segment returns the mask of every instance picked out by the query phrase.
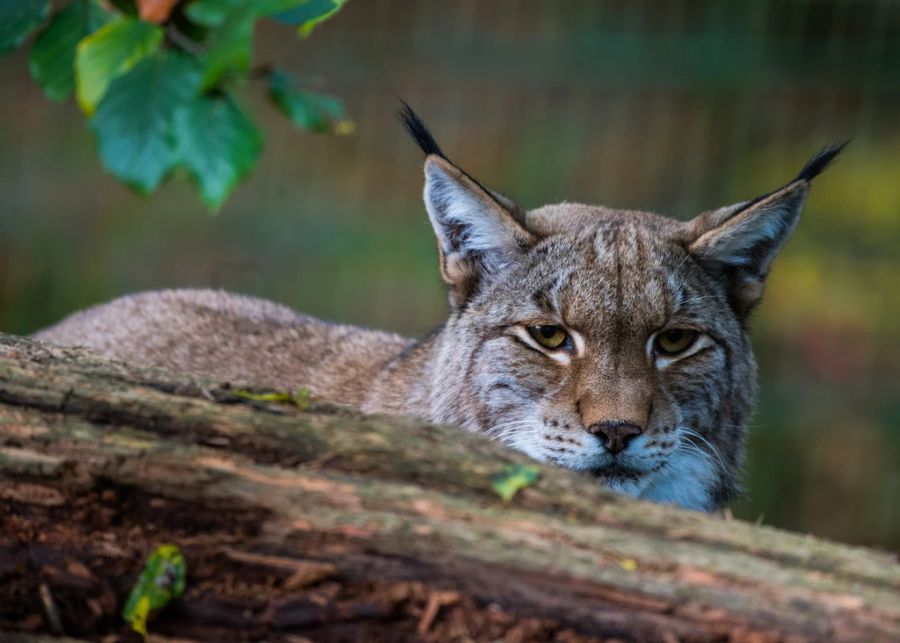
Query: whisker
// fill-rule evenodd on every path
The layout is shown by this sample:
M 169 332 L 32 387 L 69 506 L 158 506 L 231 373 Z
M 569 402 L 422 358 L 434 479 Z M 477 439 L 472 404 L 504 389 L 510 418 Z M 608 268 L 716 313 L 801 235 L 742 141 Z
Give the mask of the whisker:
M 692 438 L 699 440 L 708 448 L 723 473 L 728 473 L 728 468 L 725 463 L 724 459 L 718 449 L 713 445 L 704 437 L 695 431 L 686 427 L 681 427 L 682 432 L 688 441 L 685 442 L 681 442 L 681 445 L 689 445 L 697 449 L 702 452 L 703 450 L 698 446 L 700 445 L 692 444 L 689 440 Z
M 509 439 L 521 431 L 532 427 L 534 424 L 526 420 L 511 420 L 513 421 L 504 422 L 494 425 L 485 431 L 485 436 L 495 439 L 504 443 L 508 443 Z

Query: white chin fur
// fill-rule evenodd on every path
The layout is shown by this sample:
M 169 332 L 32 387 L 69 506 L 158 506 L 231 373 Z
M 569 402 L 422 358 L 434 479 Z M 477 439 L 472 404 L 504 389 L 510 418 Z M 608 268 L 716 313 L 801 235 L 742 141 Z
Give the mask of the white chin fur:
M 716 509 L 712 501 L 710 491 L 718 483 L 717 466 L 714 460 L 703 452 L 675 452 L 661 469 L 636 479 L 630 478 L 608 479 L 602 481 L 603 486 L 617 492 L 662 504 L 671 504 L 691 510 L 710 512 Z
M 708 512 L 716 510 L 709 492 L 716 485 L 717 479 L 716 464 L 711 458 L 696 454 L 679 453 L 675 455 L 669 463 L 659 471 L 649 476 L 646 486 L 636 495 L 641 498 L 655 502 L 675 505 L 689 509 Z

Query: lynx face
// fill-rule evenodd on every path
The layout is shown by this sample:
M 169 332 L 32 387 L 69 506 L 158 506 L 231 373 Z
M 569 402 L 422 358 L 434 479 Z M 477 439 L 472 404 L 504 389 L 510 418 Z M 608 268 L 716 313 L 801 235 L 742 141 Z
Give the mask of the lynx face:
M 448 161 L 414 113 L 405 113 L 406 125 L 428 156 L 425 165 L 425 203 L 438 240 L 441 274 L 450 288 L 451 314 L 437 341 L 439 348 L 430 389 L 430 417 L 435 421 L 454 422 L 504 442 L 538 460 L 589 473 L 610 488 L 649 499 L 701 510 L 720 508 L 737 491 L 745 428 L 756 394 L 755 365 L 746 330 L 747 316 L 759 299 L 772 260 L 796 224 L 811 181 L 841 149 L 830 146 L 811 161 L 794 181 L 764 197 L 706 213 L 686 223 L 653 214 L 563 203 L 525 212 L 509 199 L 488 190 Z
M 735 487 L 734 474 L 739 466 L 743 427 L 755 392 L 754 365 L 747 338 L 722 286 L 678 243 L 679 227 L 654 215 L 612 212 L 583 206 L 563 205 L 544 208 L 527 215 L 527 226 L 541 238 L 484 281 L 481 288 L 448 324 L 445 340 L 456 348 L 441 366 L 449 396 L 437 400 L 441 409 L 460 421 L 540 460 L 596 475 L 600 482 L 614 489 L 700 509 L 717 505 Z

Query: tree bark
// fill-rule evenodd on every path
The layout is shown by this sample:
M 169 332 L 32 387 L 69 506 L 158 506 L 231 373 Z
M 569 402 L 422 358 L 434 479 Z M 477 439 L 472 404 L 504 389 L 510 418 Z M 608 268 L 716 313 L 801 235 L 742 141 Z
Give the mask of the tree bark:
M 248 399 L 234 387 L 162 370 L 112 362 L 78 350 L 62 349 L 0 334 L 0 631 L 19 640 L 44 640 L 47 634 L 100 638 L 111 633 L 124 636 L 119 611 L 149 552 L 164 541 L 181 546 L 188 565 L 188 591 L 150 624 L 152 633 L 212 640 L 288 640 L 297 634 L 323 640 L 596 640 L 701 641 L 900 640 L 900 566 L 893 555 L 639 501 L 603 491 L 589 477 L 542 466 L 539 480 L 504 503 L 492 489 L 490 477 L 508 464 L 529 463 L 522 455 L 460 430 L 403 418 L 369 417 L 325 404 L 298 405 Z

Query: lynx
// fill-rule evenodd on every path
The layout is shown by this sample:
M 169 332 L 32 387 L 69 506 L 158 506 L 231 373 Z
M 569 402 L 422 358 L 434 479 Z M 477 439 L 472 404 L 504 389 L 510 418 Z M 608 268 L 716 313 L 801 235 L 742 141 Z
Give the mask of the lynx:
M 111 357 L 181 370 L 223 380 L 240 381 L 282 389 L 309 388 L 315 396 L 370 412 L 411 415 L 481 433 L 541 461 L 583 472 L 608 488 L 650 500 L 709 512 L 722 507 L 739 492 L 746 424 L 756 397 L 756 367 L 747 331 L 748 317 L 759 301 L 772 261 L 795 227 L 812 181 L 844 147 L 829 145 L 811 159 L 792 182 L 762 196 L 701 214 L 687 223 L 648 212 L 619 210 L 565 202 L 527 211 L 508 198 L 485 187 L 449 160 L 417 115 L 406 105 L 399 111 L 403 124 L 424 153 L 424 202 L 436 236 L 440 273 L 449 290 L 450 312 L 444 324 L 421 342 L 387 333 L 327 323 L 264 300 L 213 290 L 177 290 L 135 294 L 80 312 L 35 335 L 37 339 L 58 344 L 86 346 Z

